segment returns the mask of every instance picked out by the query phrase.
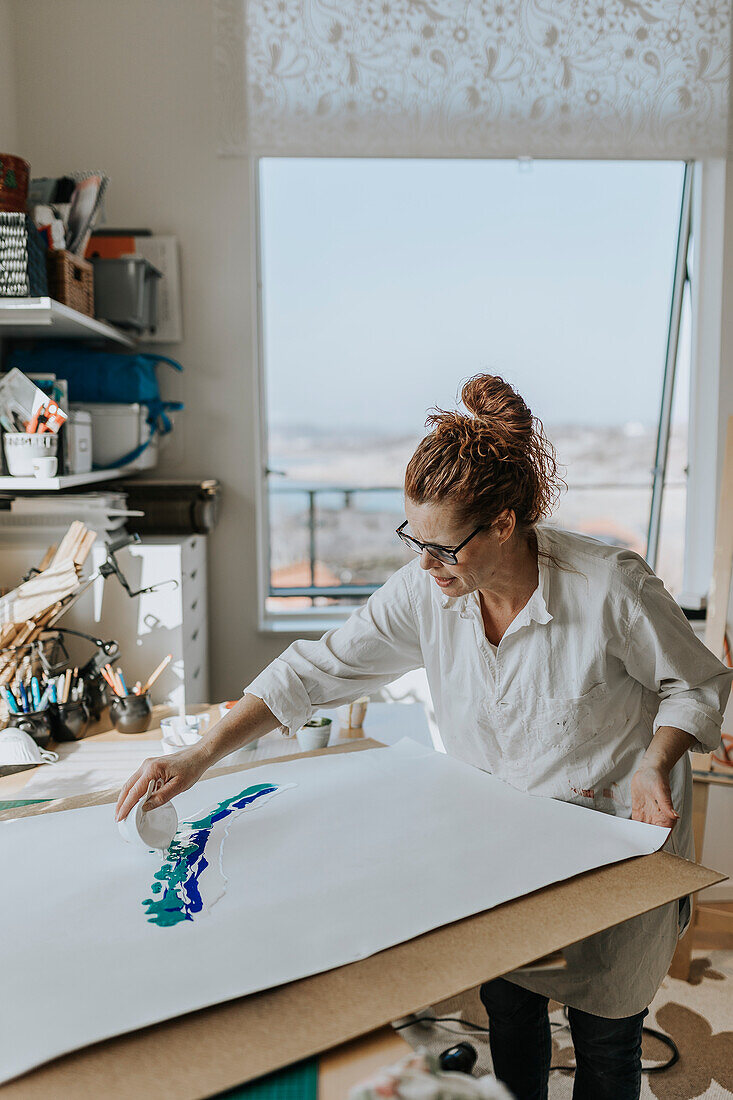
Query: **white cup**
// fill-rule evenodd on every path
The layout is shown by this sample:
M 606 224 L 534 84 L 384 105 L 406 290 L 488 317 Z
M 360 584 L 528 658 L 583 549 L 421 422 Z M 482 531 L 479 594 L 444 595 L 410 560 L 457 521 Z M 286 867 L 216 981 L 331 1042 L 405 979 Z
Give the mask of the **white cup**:
M 57 457 L 40 456 L 42 457 L 34 457 L 32 461 L 33 473 L 36 478 L 51 478 L 56 476 L 58 465 L 58 461 Z
M 151 781 L 145 794 L 122 822 L 118 822 L 118 831 L 126 842 L 136 847 L 148 850 L 165 850 L 170 846 L 178 827 L 178 818 L 175 808 L 170 802 L 156 809 L 145 811 L 143 807 L 156 787 L 155 781 Z
M 328 747 L 332 726 L 330 720 L 326 725 L 312 726 L 307 725 L 298 730 L 297 734 L 297 738 L 300 748 L 304 751 L 311 751 Z

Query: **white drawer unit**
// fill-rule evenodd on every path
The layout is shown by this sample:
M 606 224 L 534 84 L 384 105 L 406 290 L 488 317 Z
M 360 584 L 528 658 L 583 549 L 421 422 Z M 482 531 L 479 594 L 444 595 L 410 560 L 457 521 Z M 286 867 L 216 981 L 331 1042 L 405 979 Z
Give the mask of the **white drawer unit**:
M 120 643 L 120 663 L 130 690 L 137 680 L 144 681 L 169 652 L 174 658 L 152 687 L 153 702 L 190 703 L 209 702 L 207 614 L 207 564 L 205 536 L 146 536 L 141 544 L 117 551 L 117 560 L 132 590 L 162 584 L 157 590 L 131 599 L 114 576 L 95 582 L 64 617 L 59 625 Z M 29 568 L 39 563 L 48 545 L 61 539 L 66 523 L 58 530 L 48 528 L 14 535 L 12 531 L 3 532 L 0 559 L 0 586 L 12 588 Z M 71 660 L 82 665 L 94 652 L 88 641 L 71 637 L 67 638 Z M 84 571 L 87 576 L 105 560 L 104 544 L 98 540 L 90 554 Z
M 133 589 L 161 585 L 156 590 L 131 600 L 114 578 L 95 584 L 94 609 L 96 628 L 104 638 L 113 637 L 119 642 L 121 653 L 120 661 L 129 685 L 137 680 L 144 681 L 169 652 L 173 654 L 173 660 L 157 681 L 153 689 L 154 701 L 169 701 L 174 704 L 209 702 L 206 552 L 205 536 L 165 537 L 146 537 L 142 543 L 117 552 L 117 561 Z M 103 561 L 103 546 L 94 547 L 95 567 Z

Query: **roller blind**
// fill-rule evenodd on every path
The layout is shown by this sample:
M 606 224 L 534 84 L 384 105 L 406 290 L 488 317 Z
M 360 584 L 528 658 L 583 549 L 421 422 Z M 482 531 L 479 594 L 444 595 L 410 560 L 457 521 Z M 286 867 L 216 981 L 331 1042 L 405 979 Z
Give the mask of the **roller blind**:
M 731 0 L 214 0 L 214 64 L 218 110 L 218 147 L 222 155 L 478 157 L 548 157 L 690 159 L 727 154 Z

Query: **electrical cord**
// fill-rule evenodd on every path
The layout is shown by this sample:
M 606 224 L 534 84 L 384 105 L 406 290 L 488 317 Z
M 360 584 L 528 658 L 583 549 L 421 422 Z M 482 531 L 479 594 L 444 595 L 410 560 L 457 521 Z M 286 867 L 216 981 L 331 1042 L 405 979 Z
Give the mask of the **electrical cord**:
M 647 1066 L 642 1066 L 642 1072 L 647 1074 L 658 1073 L 668 1070 L 680 1060 L 679 1050 L 673 1039 L 664 1033 L 654 1028 L 643 1026 L 642 1032 L 657 1039 L 671 1051 L 671 1056 L 666 1062 L 659 1065 Z M 456 1023 L 462 1025 L 462 1029 L 488 1034 L 490 1029 L 467 1020 L 455 1017 L 423 1017 L 393 1026 L 398 1031 L 408 1027 L 413 1027 L 422 1023 L 436 1024 L 449 1023 Z M 572 1073 L 577 1067 L 572 1064 L 567 1065 L 551 1065 L 550 1070 L 560 1070 Z M 564 1008 L 566 1023 L 550 1021 L 551 1027 L 562 1029 L 570 1028 L 567 1019 L 567 1008 Z M 446 1029 L 452 1034 L 461 1034 L 451 1029 Z

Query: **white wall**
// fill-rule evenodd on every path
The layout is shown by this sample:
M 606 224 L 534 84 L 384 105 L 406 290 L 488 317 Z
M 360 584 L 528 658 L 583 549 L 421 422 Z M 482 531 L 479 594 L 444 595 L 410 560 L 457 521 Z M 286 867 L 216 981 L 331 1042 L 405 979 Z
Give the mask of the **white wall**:
M 210 541 L 211 686 L 214 698 L 232 697 L 290 640 L 257 635 L 255 513 L 256 456 L 252 311 L 251 180 L 247 161 L 216 157 L 212 71 L 212 20 L 210 0 L 56 0 L 15 0 L 11 7 L 15 23 L 16 71 L 19 75 L 17 150 L 31 162 L 34 176 L 92 168 L 103 168 L 111 178 L 107 204 L 107 225 L 145 226 L 180 237 L 185 342 L 161 350 L 182 361 L 186 372 L 176 379 L 161 371 L 166 391 L 186 403 L 156 476 L 218 478 L 223 485 L 222 518 Z M 8 0 L 0 0 L 0 32 L 6 26 Z
M 16 71 L 15 65 L 12 0 L 0 0 L 0 151 L 16 154 L 17 126 Z

